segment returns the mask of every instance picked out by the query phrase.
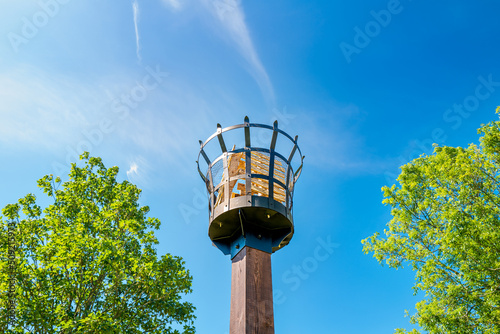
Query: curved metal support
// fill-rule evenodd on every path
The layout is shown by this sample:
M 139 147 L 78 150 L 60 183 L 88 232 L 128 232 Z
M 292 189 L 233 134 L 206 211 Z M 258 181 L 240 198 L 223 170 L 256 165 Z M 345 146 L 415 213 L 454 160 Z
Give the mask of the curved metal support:
M 200 141 L 200 150 L 197 162 L 199 174 L 206 184 L 210 199 L 209 209 L 210 215 L 209 235 L 215 245 L 226 254 L 234 254 L 237 245 L 243 243 L 252 245 L 266 252 L 273 252 L 288 244 L 293 234 L 292 198 L 294 186 L 302 170 L 303 156 L 297 143 L 298 135 L 293 138 L 279 128 L 276 120 L 272 126 L 262 124 L 250 123 L 249 118 L 245 116 L 244 123 L 224 128 L 217 123 L 217 131 L 204 142 Z M 272 133 L 267 147 L 251 147 L 252 142 L 260 142 L 252 139 L 252 128 L 259 128 Z M 205 146 L 216 137 L 222 153 L 211 161 L 205 151 Z M 291 142 L 291 152 L 277 152 L 277 142 L 280 137 Z M 233 137 L 223 136 L 228 131 L 241 132 L 241 142 L 235 143 L 226 140 Z M 208 165 L 206 173 L 202 172 L 199 165 L 200 155 Z M 294 158 L 298 153 L 300 165 L 293 165 Z

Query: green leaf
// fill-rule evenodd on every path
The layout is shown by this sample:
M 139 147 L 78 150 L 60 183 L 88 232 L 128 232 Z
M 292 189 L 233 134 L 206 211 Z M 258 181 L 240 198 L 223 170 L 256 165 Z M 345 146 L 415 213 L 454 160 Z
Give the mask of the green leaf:
M 61 178 L 48 175 L 38 180 L 38 186 L 53 202 L 43 209 L 36 204 L 36 197 L 32 194 L 27 195 L 14 204 L 6 205 L 2 212 L 7 220 L 0 220 L 0 257 L 7 259 L 9 248 L 6 240 L 14 240 L 15 255 L 13 272 L 6 270 L 11 260 L 0 262 L 0 332 L 7 332 L 7 304 L 14 298 L 16 316 L 14 326 L 17 333 L 193 333 L 194 305 L 182 299 L 192 291 L 192 279 L 181 258 L 168 254 L 158 257 L 154 245 L 159 243 L 153 233 L 161 224 L 157 218 L 147 216 L 150 207 L 139 205 L 140 189 L 127 181 L 117 182 L 118 167 L 106 168 L 99 157 L 90 157 L 86 151 L 80 156 L 84 166 L 72 165 L 68 181 L 61 184 Z M 5 293 L 10 278 L 15 279 L 15 294 Z M 15 233 L 10 235 L 7 226 L 15 226 Z
M 477 131 L 482 135 L 479 147 L 472 144 L 466 148 L 456 147 L 435 147 L 433 154 L 421 156 L 402 167 L 397 184 L 382 188 L 384 196 L 383 203 L 391 207 L 392 220 L 388 224 L 384 236 L 378 233 L 362 240 L 364 253 L 371 253 L 380 262 L 396 268 L 408 263 L 417 275 L 413 291 L 425 291 L 425 299 L 416 304 L 416 311 L 410 321 L 429 333 L 500 333 L 500 120 L 483 126 Z M 398 328 L 395 333 L 420 333 L 416 330 L 408 332 Z

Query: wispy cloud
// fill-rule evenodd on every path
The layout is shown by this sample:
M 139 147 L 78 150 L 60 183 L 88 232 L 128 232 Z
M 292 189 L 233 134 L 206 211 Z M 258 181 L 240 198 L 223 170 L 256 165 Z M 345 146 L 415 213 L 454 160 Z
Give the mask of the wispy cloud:
M 213 14 L 225 31 L 231 40 L 236 46 L 238 50 L 246 60 L 250 66 L 250 74 L 253 76 L 269 103 L 275 104 L 274 90 L 266 70 L 262 63 L 254 46 L 247 26 L 245 20 L 244 12 L 239 1 L 235 0 L 201 0 L 209 11 Z
M 138 173 L 138 166 L 136 162 L 133 162 L 130 166 L 129 170 L 126 173 L 128 178 L 129 178 L 134 175 L 137 175 Z
M 381 174 L 393 165 L 394 161 L 377 156 L 360 132 L 360 128 L 364 121 L 363 116 L 356 105 L 341 106 L 334 104 L 330 104 L 329 108 L 319 112 L 308 110 L 292 111 L 295 117 L 291 123 L 287 125 L 286 130 L 289 134 L 299 134 L 298 144 L 306 158 L 304 162 L 305 165 L 313 165 L 318 168 L 334 172 L 357 174 Z
M 81 128 L 92 124 L 101 111 L 101 103 L 104 96 L 103 92 L 93 85 L 75 81 L 74 79 L 52 73 L 48 74 L 34 67 L 27 66 L 13 68 L 0 74 L 0 101 L 3 101 L 0 105 L 0 142 L 12 147 L 28 145 L 28 147 L 59 150 L 67 144 L 70 138 L 74 138 L 79 133 Z
M 130 116 L 116 129 L 116 133 L 124 150 L 128 151 L 135 155 L 142 155 L 155 158 L 150 160 L 151 166 L 164 165 L 164 169 L 173 170 L 184 173 L 186 166 L 194 166 L 194 161 L 198 148 L 198 140 L 201 136 L 210 134 L 211 129 L 207 131 L 207 124 L 214 126 L 213 120 L 218 118 L 209 106 L 210 102 L 205 99 L 202 92 L 195 90 L 179 78 L 170 78 L 162 84 L 162 89 L 152 92 L 148 98 L 144 100 L 137 109 L 130 110 Z
M 137 161 L 136 163 L 135 161 L 131 163 L 129 168 L 127 171 L 127 178 L 130 180 L 134 179 L 139 176 L 139 165 L 137 165 Z
M 129 169 L 126 171 L 127 179 L 131 182 L 137 185 L 141 188 L 145 188 L 151 186 L 150 177 L 151 169 L 147 159 L 142 156 L 136 156 L 130 160 L 129 165 Z
M 171 9 L 176 10 L 176 11 L 181 9 L 181 2 L 180 4 L 179 0 L 162 0 L 164 4 L 171 8 Z
M 136 41 L 136 53 L 139 63 L 141 63 L 142 59 L 140 52 L 140 38 L 138 29 L 139 13 L 139 5 L 137 0 L 134 0 L 133 5 L 132 3 L 133 9 L 134 22 Z

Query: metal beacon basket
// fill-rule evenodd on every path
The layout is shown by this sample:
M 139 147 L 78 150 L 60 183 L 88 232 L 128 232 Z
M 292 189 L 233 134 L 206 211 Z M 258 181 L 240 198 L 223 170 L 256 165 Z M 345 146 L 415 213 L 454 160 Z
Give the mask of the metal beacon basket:
M 294 233 L 293 214 L 292 216 L 294 186 L 301 173 L 304 158 L 297 144 L 298 135 L 294 139 L 279 128 L 276 120 L 272 126 L 260 124 L 249 123 L 249 118 L 245 116 L 244 123 L 224 128 L 217 124 L 217 131 L 204 142 L 200 141 L 201 146 L 197 163 L 199 173 L 206 185 L 209 199 L 209 236 L 215 246 L 219 248 L 225 255 L 231 254 L 232 259 L 245 245 L 269 253 L 273 253 L 289 243 Z

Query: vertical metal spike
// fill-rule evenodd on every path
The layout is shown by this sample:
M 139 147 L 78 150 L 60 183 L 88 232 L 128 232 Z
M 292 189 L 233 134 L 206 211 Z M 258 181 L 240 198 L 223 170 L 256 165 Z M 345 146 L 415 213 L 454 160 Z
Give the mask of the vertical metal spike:
M 227 152 L 227 150 L 222 134 L 222 128 L 220 124 L 218 122 L 217 127 L 217 135 L 221 149 L 223 153 Z

